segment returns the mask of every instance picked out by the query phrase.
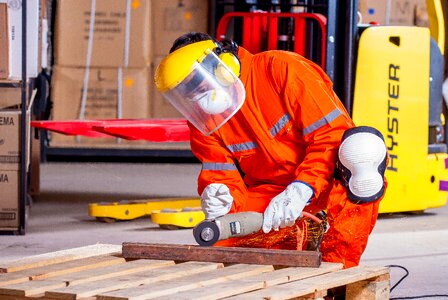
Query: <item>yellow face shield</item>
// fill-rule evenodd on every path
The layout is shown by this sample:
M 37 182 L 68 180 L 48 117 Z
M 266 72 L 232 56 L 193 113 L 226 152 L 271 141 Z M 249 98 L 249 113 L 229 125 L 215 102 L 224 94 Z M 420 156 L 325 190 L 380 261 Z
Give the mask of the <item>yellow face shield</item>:
M 245 90 L 243 84 L 230 68 L 213 52 L 214 43 L 210 41 L 203 41 L 180 48 L 169 55 L 161 62 L 156 71 L 155 80 L 157 88 L 168 101 L 190 122 L 205 135 L 211 134 L 223 125 L 241 108 L 245 98 Z M 192 55 L 189 62 L 185 55 Z

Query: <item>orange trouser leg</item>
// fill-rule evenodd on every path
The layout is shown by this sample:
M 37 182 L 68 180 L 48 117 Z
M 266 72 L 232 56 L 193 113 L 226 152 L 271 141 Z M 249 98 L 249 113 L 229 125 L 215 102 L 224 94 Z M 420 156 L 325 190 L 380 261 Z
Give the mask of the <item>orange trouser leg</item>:
M 379 200 L 371 203 L 361 204 L 353 204 L 348 198 L 344 187 L 337 181 L 335 181 L 327 202 L 327 214 L 330 227 L 328 231 L 324 236 L 320 249 L 323 255 L 323 260 L 329 262 L 339 262 L 343 263 L 345 268 L 353 267 L 358 265 L 362 254 L 366 247 L 369 236 L 375 225 L 378 214 Z

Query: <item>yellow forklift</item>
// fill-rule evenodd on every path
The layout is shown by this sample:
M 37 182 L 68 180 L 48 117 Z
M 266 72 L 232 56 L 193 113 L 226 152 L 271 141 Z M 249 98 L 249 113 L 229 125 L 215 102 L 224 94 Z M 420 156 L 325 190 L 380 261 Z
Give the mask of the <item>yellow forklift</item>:
M 442 85 L 444 80 L 445 20 L 441 0 L 426 0 L 430 28 L 411 26 L 370 26 L 360 29 L 357 52 L 352 109 L 352 116 L 356 124 L 374 126 L 384 134 L 390 157 L 386 173 L 389 185 L 386 195 L 380 206 L 380 213 L 409 212 L 418 212 L 445 205 L 447 201 L 448 181 L 447 131 L 446 116 L 446 106 L 442 94 Z

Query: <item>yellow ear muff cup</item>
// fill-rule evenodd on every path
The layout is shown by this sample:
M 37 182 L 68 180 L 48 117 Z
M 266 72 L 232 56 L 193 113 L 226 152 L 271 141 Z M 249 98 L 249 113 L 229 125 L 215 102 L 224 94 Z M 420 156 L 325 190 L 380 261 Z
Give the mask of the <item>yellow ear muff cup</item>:
M 235 76 L 233 75 L 231 71 L 222 65 L 218 65 L 215 71 L 215 75 L 216 79 L 219 83 L 220 84 L 224 86 L 229 86 L 233 84 L 236 80 Z
M 236 57 L 233 53 L 227 52 L 225 52 L 221 54 L 220 53 L 219 57 L 228 68 L 233 72 L 236 77 L 239 77 L 240 75 L 240 62 L 237 56 Z

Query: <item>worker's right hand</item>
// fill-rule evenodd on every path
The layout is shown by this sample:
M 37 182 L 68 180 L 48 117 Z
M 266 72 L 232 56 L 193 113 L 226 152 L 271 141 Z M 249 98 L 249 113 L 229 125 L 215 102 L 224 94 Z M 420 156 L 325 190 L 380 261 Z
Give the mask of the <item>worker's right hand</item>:
M 280 228 L 291 226 L 295 223 L 296 219 L 300 217 L 304 208 L 308 203 L 314 193 L 313 189 L 307 184 L 300 181 L 294 181 L 286 187 L 284 191 L 273 198 L 270 202 L 264 213 L 263 226 L 262 228 L 264 233 L 268 233 L 273 229 L 277 231 Z
M 201 196 L 201 205 L 202 209 L 205 214 L 205 219 L 215 219 L 226 214 L 230 211 L 233 202 L 233 198 L 228 187 L 225 184 L 213 183 L 207 186 L 204 190 Z

